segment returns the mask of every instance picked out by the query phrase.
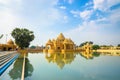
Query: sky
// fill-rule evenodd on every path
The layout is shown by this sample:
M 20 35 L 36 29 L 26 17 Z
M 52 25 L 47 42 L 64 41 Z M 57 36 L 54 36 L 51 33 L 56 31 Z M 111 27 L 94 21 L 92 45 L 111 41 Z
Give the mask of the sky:
M 13 39 L 10 34 L 11 34 L 12 30 L 17 27 L 20 28 L 26 28 L 34 32 L 35 37 L 34 41 L 31 42 L 31 45 L 45 45 L 49 38 L 50 39 L 56 38 L 60 33 L 63 33 L 66 38 L 71 38 L 74 42 L 76 45 L 80 45 L 82 42 L 87 41 L 93 41 L 95 45 L 96 44 L 103 45 L 115 45 L 120 44 L 120 0 L 0 0 L 0 34 L 4 34 L 4 35 L 2 39 L 0 39 L 0 43 L 4 43 L 10 39 Z

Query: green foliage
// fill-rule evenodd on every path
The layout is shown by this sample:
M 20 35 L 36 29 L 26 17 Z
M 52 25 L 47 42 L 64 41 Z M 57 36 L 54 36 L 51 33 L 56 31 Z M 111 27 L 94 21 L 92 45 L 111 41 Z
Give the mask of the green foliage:
M 8 73 L 12 80 L 20 79 L 21 77 L 22 72 L 22 68 L 21 65 L 23 65 L 23 58 L 20 58 L 16 59 L 12 69 L 8 72 L 10 73 Z M 32 65 L 31 63 L 30 65 L 30 62 L 28 58 L 25 58 L 25 63 L 26 61 L 25 66 L 25 77 L 24 75 L 25 78 L 28 77 L 32 76 L 32 74 L 34 70 L 34 69 Z M 29 68 L 28 69 L 28 67 L 29 67 Z
M 2 35 L 4 34 L 0 35 L 0 39 L 4 36 Z
M 101 47 L 113 47 L 113 45 L 101 45 Z
M 98 45 L 93 45 L 92 48 L 94 50 L 100 49 L 100 46 Z
M 15 40 L 15 42 L 21 49 L 26 48 L 29 46 L 31 41 L 34 40 L 34 36 L 33 32 L 28 30 L 29 29 L 21 28 L 23 29 L 17 28 L 15 28 L 12 32 L 11 34 L 12 36 Z
M 116 45 L 119 47 L 120 47 L 120 44 Z
M 91 41 L 87 41 L 82 43 L 78 46 L 81 47 L 88 43 L 93 44 L 93 42 Z
M 35 49 L 37 47 L 35 46 L 30 46 L 31 49 Z
M 81 43 L 79 47 L 81 47 L 85 45 L 85 43 Z
M 101 47 L 109 47 L 106 45 L 101 45 Z
M 93 52 L 93 56 L 98 57 L 100 56 L 100 53 L 96 52 Z

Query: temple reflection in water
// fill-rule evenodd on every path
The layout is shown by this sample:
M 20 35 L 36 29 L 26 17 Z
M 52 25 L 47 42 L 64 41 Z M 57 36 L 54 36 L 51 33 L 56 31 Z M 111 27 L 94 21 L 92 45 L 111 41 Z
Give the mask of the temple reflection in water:
M 70 64 L 75 60 L 77 54 L 78 55 L 79 55 L 83 57 L 87 60 L 95 59 L 93 58 L 96 57 L 100 57 L 98 56 L 103 55 L 116 56 L 120 56 L 120 53 L 113 53 L 115 54 L 111 53 L 102 53 L 94 52 L 90 52 L 82 51 L 84 52 L 76 53 L 45 53 L 45 58 L 47 59 L 48 63 L 54 63 L 58 65 L 56 66 L 58 66 L 62 69 L 65 65 Z
M 46 52 L 45 57 L 48 61 L 50 63 L 51 62 L 55 63 L 62 69 L 65 65 L 66 64 L 71 64 L 73 60 L 74 60 L 76 55 L 73 53 L 64 53 L 66 54 L 62 53 L 64 54 L 58 53 L 47 53 Z

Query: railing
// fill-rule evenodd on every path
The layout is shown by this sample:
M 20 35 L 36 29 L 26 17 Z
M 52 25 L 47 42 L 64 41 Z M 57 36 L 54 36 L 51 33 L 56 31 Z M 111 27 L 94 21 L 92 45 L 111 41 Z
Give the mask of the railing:
M 21 80 L 24 80 L 25 70 L 25 53 L 24 56 L 23 62 L 22 71 Z

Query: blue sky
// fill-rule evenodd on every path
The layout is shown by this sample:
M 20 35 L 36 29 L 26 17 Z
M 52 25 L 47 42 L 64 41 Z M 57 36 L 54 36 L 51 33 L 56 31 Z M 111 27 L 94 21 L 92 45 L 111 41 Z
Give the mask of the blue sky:
M 6 34 L 8 35 L 7 37 L 8 39 L 12 38 L 10 35 L 11 31 L 16 27 L 25 28 L 27 28 L 33 31 L 34 31 L 35 37 L 34 42 L 33 40 L 31 44 L 38 45 L 45 45 L 48 39 L 56 38 L 61 31 L 65 36 L 65 37 L 70 38 L 78 45 L 83 42 L 86 41 L 92 41 L 96 44 L 104 45 L 102 44 L 111 45 L 115 45 L 120 44 L 120 0 L 0 0 L 0 34 L 4 34 L 3 38 L 0 41 L 0 43 L 5 43 L 6 41 Z

